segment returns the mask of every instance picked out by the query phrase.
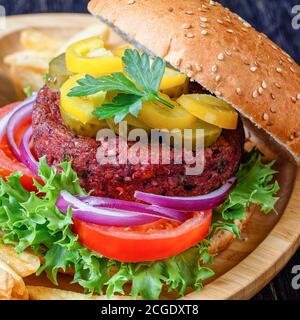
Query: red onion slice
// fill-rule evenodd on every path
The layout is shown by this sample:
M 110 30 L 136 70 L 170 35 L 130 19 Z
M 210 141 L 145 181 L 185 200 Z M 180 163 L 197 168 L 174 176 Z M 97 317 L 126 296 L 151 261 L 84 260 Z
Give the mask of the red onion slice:
M 142 225 L 150 223 L 162 218 L 166 218 L 157 213 L 149 214 L 144 213 L 121 210 L 106 209 L 92 206 L 85 203 L 81 201 L 74 196 L 65 191 L 62 191 L 59 198 L 56 203 L 56 205 L 63 213 L 67 213 L 68 208 L 71 207 L 72 209 L 72 216 L 75 218 L 83 221 L 100 225 L 115 226 L 123 227 L 126 226 L 131 226 Z
M 36 95 L 33 95 L 32 97 L 26 100 L 17 107 L 10 115 L 9 119 L 7 123 L 6 130 L 7 135 L 9 144 L 10 147 L 12 152 L 18 161 L 22 162 L 22 157 L 19 148 L 16 143 L 14 136 L 14 134 L 17 128 L 23 123 L 31 118 L 32 114 L 33 103 L 34 103 L 36 99 Z
M 135 192 L 135 198 L 150 204 L 162 207 L 169 208 L 177 210 L 189 212 L 206 210 L 215 208 L 224 202 L 233 186 L 234 186 L 237 178 L 230 178 L 228 182 L 218 189 L 209 194 L 205 195 L 198 196 L 192 197 L 178 197 L 164 196 L 152 194 L 145 193 L 138 191 Z
M 91 196 L 77 196 L 76 198 L 91 206 L 101 208 L 122 210 L 132 212 L 138 212 L 148 214 L 158 214 L 165 218 L 183 222 L 187 219 L 187 214 L 173 209 L 165 208 L 151 205 L 147 205 L 135 202 L 126 201 L 122 200 Z
M 25 133 L 22 140 L 20 147 L 20 151 L 21 159 L 22 163 L 26 165 L 29 170 L 34 173 L 35 176 L 38 176 L 38 163 L 31 152 L 30 147 L 30 142 L 32 135 L 32 126 L 30 126 Z

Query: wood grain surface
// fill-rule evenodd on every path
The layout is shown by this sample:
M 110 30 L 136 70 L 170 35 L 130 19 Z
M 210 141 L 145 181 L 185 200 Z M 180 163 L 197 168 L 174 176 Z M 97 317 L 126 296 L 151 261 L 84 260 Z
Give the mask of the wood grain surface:
M 221 0 L 221 2 L 242 16 L 254 25 L 258 29 L 267 33 L 270 37 L 287 51 L 299 62 L 300 60 L 300 30 L 294 30 L 291 25 L 292 16 L 292 7 L 297 4 L 298 0 L 275 0 L 271 1 L 263 0 Z M 26 13 L 47 12 L 86 12 L 86 5 L 88 1 L 84 0 L 0 0 L 0 5 L 4 5 L 9 15 Z M 300 299 L 300 290 L 294 290 L 291 285 L 292 277 L 293 279 L 292 269 L 294 265 L 300 264 L 300 249 L 275 279 L 253 298 L 258 300 L 267 299 L 277 300 L 284 299 Z

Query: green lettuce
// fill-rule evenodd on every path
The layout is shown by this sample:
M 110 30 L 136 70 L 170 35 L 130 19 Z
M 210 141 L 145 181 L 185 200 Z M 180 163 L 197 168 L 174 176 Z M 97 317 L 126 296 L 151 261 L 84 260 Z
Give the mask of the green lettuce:
M 266 164 L 262 163 L 261 155 L 255 151 L 248 156 L 249 158 L 246 162 L 242 163 L 236 177 L 237 177 L 237 183 L 227 199 L 220 207 L 216 209 L 216 212 L 221 213 L 224 220 L 236 220 L 234 219 L 244 220 L 247 207 L 251 204 L 254 204 L 260 206 L 262 212 L 267 213 L 272 211 L 278 199 L 275 195 L 279 189 L 279 185 L 277 181 L 274 181 L 274 175 L 276 171 L 272 169 L 274 162 Z
M 209 245 L 212 235 L 220 229 L 224 229 L 239 235 L 234 223 L 229 221 L 218 221 L 213 223 L 211 236 L 194 247 L 169 259 L 151 262 L 137 263 L 122 263 L 108 259 L 82 246 L 78 241 L 78 237 L 72 231 L 72 209 L 66 214 L 61 213 L 55 205 L 57 199 L 61 191 L 65 190 L 75 195 L 87 193 L 80 187 L 77 175 L 72 169 L 71 164 L 67 162 L 60 165 L 61 170 L 57 170 L 48 166 L 44 158 L 40 160 L 39 173 L 45 184 L 41 185 L 35 181 L 39 193 L 29 192 L 23 188 L 20 182 L 21 173 L 12 174 L 6 181 L 0 178 L 0 227 L 3 243 L 16 245 L 16 252 L 21 252 L 29 248 L 38 254 L 44 257 L 44 262 L 36 274 L 39 275 L 44 271 L 51 281 L 56 284 L 58 271 L 71 268 L 74 272 L 73 283 L 79 283 L 87 293 L 96 292 L 100 294 L 106 293 L 108 297 L 114 294 L 125 294 L 125 284 L 132 283 L 130 294 L 136 298 L 140 296 L 144 299 L 158 299 L 165 287 L 181 296 L 185 293 L 187 288 L 198 290 L 202 288 L 203 282 L 214 275 L 213 271 L 205 266 L 212 262 L 212 257 L 208 252 Z M 239 180 L 230 197 L 218 210 L 227 219 L 242 217 L 242 213 L 250 203 L 260 204 L 264 212 L 271 211 L 276 201 L 274 194 L 278 189 L 278 183 L 271 183 L 274 172 L 271 168 L 271 164 L 263 165 L 259 156 L 255 155 L 246 163 L 242 165 L 238 175 L 238 179 L 246 179 L 246 183 Z

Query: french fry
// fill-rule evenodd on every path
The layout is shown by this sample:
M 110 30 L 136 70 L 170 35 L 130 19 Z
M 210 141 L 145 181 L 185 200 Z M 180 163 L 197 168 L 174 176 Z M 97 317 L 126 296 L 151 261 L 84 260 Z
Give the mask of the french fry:
M 12 66 L 26 67 L 36 71 L 40 73 L 44 73 L 48 68 L 49 61 L 52 59 L 53 55 L 52 53 L 46 51 L 44 52 L 40 52 L 29 50 L 25 50 L 6 56 L 4 59 L 5 64 Z
M 91 296 L 79 293 L 57 289 L 50 288 L 38 286 L 29 286 L 27 287 L 29 294 L 30 301 L 31 300 L 107 300 L 107 296 L 96 296 L 98 295 Z M 115 296 L 110 299 L 113 300 L 128 300 L 131 298 L 129 297 L 119 296 Z
M 49 62 L 52 58 L 52 54 L 48 52 L 25 51 L 21 51 L 14 54 L 8 56 L 3 59 L 5 63 L 10 66 L 10 74 L 16 86 L 21 90 L 25 87 L 30 87 L 32 91 L 38 91 L 44 84 L 44 75 L 48 70 L 48 66 Z
M 0 259 L 10 267 L 19 275 L 23 278 L 33 274 L 37 271 L 40 266 L 40 258 L 30 253 L 24 252 L 20 254 L 17 254 L 13 246 L 5 245 L 0 243 Z
M 0 299 L 5 300 L 11 300 L 15 299 L 22 300 L 28 300 L 29 296 L 28 291 L 22 278 L 10 267 L 4 262 L 0 259 Z
M 41 32 L 34 29 L 27 29 L 21 32 L 20 40 L 21 44 L 25 49 L 33 51 L 44 52 L 50 52 L 54 53 L 60 48 L 62 44 L 61 42 L 50 37 Z

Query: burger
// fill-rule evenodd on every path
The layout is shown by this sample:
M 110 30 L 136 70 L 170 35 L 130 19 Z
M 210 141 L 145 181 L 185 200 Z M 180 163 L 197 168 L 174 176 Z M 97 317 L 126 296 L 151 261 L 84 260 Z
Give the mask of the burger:
M 279 188 L 273 166 L 258 149 L 246 150 L 244 145 L 248 140 L 243 124 L 250 120 L 264 135 L 264 141 L 275 140 L 281 153 L 298 163 L 300 150 L 298 110 L 300 103 L 300 68 L 290 57 L 264 35 L 254 30 L 247 22 L 215 2 L 203 0 L 176 1 L 158 0 L 91 0 L 88 9 L 124 40 L 117 44 L 106 37 L 93 37 L 71 44 L 63 54 L 51 61 L 45 86 L 35 95 L 23 103 L 5 108 L 1 111 L 2 125 L 0 136 L 2 141 L 1 158 L 0 227 L 4 243 L 14 244 L 18 252 L 30 249 L 40 256 L 43 262 L 38 274 L 45 271 L 50 279 L 57 284 L 57 272 L 67 272 L 88 292 L 106 293 L 108 297 L 114 294 L 126 294 L 147 299 L 158 299 L 165 289 L 182 297 L 188 289 L 199 290 L 214 273 L 210 266 L 214 256 L 226 248 L 234 238 L 239 237 L 255 207 L 266 213 L 274 212 Z M 151 140 L 158 132 L 159 138 L 155 149 Z M 14 165 L 7 169 L 7 158 L 14 160 Z M 195 164 L 200 166 L 200 172 L 191 174 Z M 165 139 L 167 130 L 173 137 Z

